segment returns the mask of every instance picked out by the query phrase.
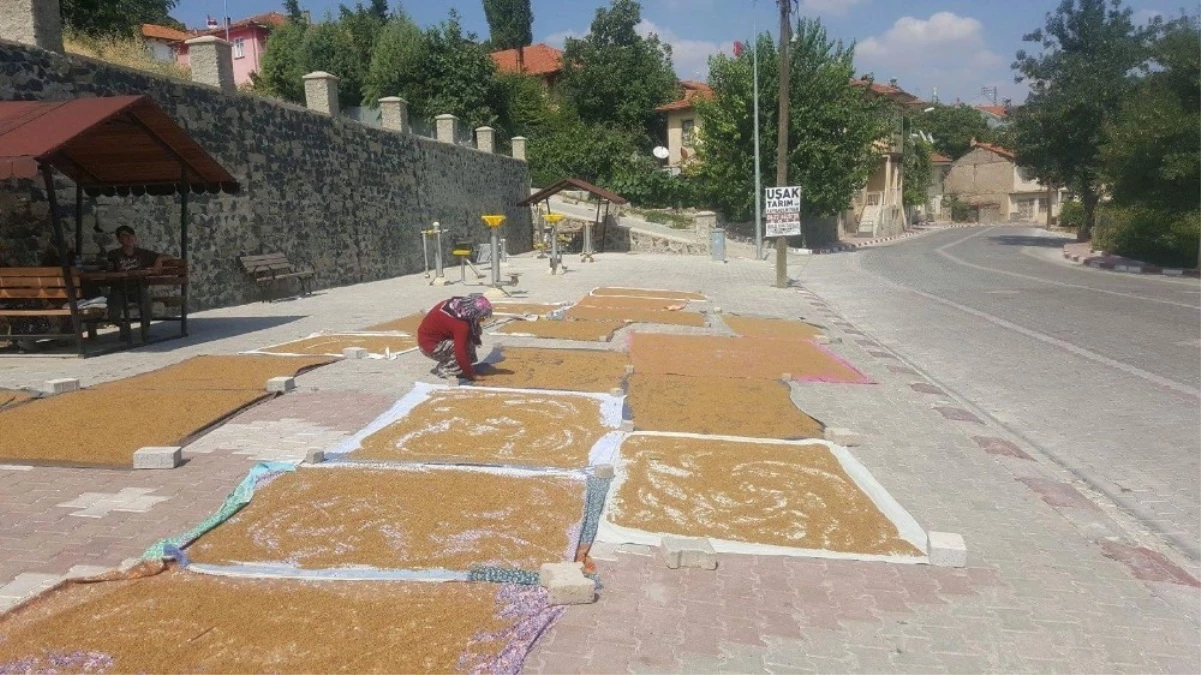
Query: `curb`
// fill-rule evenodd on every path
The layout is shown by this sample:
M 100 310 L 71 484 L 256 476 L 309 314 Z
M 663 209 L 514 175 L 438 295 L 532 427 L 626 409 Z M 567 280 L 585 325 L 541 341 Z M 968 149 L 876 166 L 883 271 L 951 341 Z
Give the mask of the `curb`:
M 1165 268 L 1136 261 L 1112 260 L 1103 255 L 1096 256 L 1070 253 L 1065 247 L 1063 254 L 1064 258 L 1073 262 L 1092 268 L 1124 273 L 1141 274 L 1147 274 L 1182 277 L 1201 277 L 1201 270 L 1197 269 Z
M 910 230 L 900 234 L 877 238 L 855 243 L 842 243 L 815 250 L 789 248 L 791 253 L 806 253 L 816 255 L 851 251 L 893 241 L 941 230 L 978 226 L 977 222 L 939 226 L 921 227 L 921 229 Z

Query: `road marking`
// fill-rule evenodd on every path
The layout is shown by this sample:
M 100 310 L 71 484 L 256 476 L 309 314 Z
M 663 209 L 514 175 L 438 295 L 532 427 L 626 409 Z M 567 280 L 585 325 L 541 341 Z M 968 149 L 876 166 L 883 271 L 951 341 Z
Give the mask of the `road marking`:
M 1102 355 L 1071 343 L 1027 328 L 987 313 L 923 291 L 899 284 L 877 274 L 871 273 L 883 283 L 915 294 L 937 303 L 945 305 L 1036 340 L 1059 348 L 1086 359 L 1112 368 L 1152 383 L 1195 398 L 1201 398 L 1201 390 L 1197 389 Z M 852 263 L 862 269 L 857 259 Z
M 1012 295 L 1022 293 L 1018 290 L 992 290 L 990 291 L 985 291 L 986 293 L 991 294 L 1008 295 Z
M 964 260 L 950 253 L 946 249 L 956 246 L 976 237 L 982 236 L 996 228 L 988 228 L 936 248 L 934 252 L 958 264 L 966 267 L 1062 287 L 1082 289 L 1134 299 L 1196 310 L 1200 308 L 1196 305 L 1165 300 L 1116 291 L 1112 291 L 1084 285 L 1055 281 L 1043 278 L 975 264 Z

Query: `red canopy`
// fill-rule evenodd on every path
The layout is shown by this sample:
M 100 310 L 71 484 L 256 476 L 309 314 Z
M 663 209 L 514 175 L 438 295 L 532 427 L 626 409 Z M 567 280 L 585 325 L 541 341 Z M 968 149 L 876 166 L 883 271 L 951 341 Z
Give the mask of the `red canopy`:
M 0 179 L 37 177 L 41 165 L 49 164 L 92 194 L 170 194 L 182 190 L 235 193 L 239 188 L 237 181 L 148 96 L 121 96 L 50 102 L 0 101 Z

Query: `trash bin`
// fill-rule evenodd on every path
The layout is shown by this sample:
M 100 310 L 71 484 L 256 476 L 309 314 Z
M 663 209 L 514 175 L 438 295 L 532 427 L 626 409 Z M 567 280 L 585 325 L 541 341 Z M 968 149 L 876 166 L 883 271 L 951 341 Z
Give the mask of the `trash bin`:
M 714 261 L 724 262 L 726 258 L 725 253 L 725 232 L 723 228 L 715 228 L 710 231 L 710 240 L 709 244 L 711 259 Z

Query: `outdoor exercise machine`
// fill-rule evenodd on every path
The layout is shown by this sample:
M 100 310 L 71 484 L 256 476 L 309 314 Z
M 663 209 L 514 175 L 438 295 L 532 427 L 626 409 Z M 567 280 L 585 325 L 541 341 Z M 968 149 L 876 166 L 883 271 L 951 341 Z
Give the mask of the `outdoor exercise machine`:
M 550 275 L 561 274 L 564 270 L 559 249 L 559 240 L 558 225 L 565 218 L 564 214 L 558 213 L 547 213 L 544 218 L 550 225 Z
M 434 243 L 435 277 L 430 281 L 430 285 L 441 286 L 448 283 L 444 275 L 442 248 L 442 230 L 439 222 L 435 221 L 431 229 L 421 231 L 423 248 L 423 253 L 425 260 L 425 278 L 430 278 L 430 259 L 429 243 L 432 238 Z
M 471 242 L 456 243 L 451 252 L 453 256 L 459 259 L 461 272 L 461 283 L 467 286 L 467 268 L 470 267 L 477 280 L 485 278 L 485 274 L 481 273 L 471 260 L 473 253 L 473 248 Z
M 490 257 L 491 269 L 491 290 L 486 293 L 498 297 L 510 297 L 509 293 L 504 289 L 501 277 L 501 260 L 503 253 L 499 231 L 500 226 L 504 223 L 506 217 L 501 214 L 481 215 L 481 219 L 489 228 L 491 253 Z M 510 272 L 510 285 L 517 285 L 518 275 Z
M 566 178 L 533 194 L 527 198 L 519 202 L 517 206 L 530 207 L 545 203 L 546 213 L 544 220 L 552 222 L 551 261 L 550 274 L 560 274 L 563 268 L 561 259 L 557 254 L 558 240 L 558 228 L 554 224 L 563 218 L 563 214 L 554 214 L 550 213 L 550 198 L 564 190 L 580 191 L 587 193 L 597 200 L 596 214 L 592 223 L 584 222 L 583 239 L 581 250 L 581 262 L 594 262 L 595 249 L 593 236 L 598 226 L 604 228 L 602 221 L 602 205 L 607 220 L 610 205 L 623 205 L 629 203 L 626 199 L 617 194 L 596 186 L 577 178 Z M 600 252 L 604 253 L 605 237 L 605 230 L 601 229 L 600 240 Z M 559 220 L 551 221 L 557 215 Z

